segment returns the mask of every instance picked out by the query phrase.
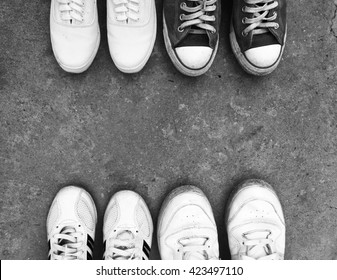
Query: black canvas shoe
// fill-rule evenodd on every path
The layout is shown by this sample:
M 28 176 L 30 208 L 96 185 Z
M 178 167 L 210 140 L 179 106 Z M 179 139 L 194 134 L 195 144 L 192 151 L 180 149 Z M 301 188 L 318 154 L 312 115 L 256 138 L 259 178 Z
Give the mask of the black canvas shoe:
M 286 20 L 286 0 L 234 0 L 230 35 L 230 40 L 233 51 L 236 57 L 243 68 L 247 72 L 254 75 L 266 75 L 275 70 L 279 63 L 284 49 L 286 38 L 287 29 Z
M 198 76 L 204 74 L 210 67 L 213 61 L 217 51 L 219 39 L 220 7 L 220 0 L 164 0 L 163 9 L 163 30 L 165 43 L 167 51 L 173 63 L 180 72 L 189 76 Z

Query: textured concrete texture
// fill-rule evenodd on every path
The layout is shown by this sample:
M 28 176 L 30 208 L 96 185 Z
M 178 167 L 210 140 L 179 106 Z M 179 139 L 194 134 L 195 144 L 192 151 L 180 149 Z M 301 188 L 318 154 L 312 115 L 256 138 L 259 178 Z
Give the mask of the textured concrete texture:
M 141 194 L 148 204 L 155 222 L 163 199 L 170 190 L 182 184 L 194 184 L 204 191 L 212 204 L 219 230 L 221 257 L 228 260 L 229 256 L 223 220 L 226 200 L 234 187 L 245 178 L 263 178 L 275 188 L 283 205 L 287 227 L 286 259 L 333 259 L 337 258 L 337 71 L 337 0 L 288 0 L 288 40 L 283 59 L 277 70 L 269 76 L 260 78 L 246 75 L 236 61 L 229 44 L 229 22 L 232 0 L 223 0 L 219 50 L 215 61 L 209 72 L 199 78 L 188 78 L 177 72 L 166 53 L 162 33 L 162 1 L 157 0 L 158 30 L 155 47 L 148 63 L 142 72 L 129 76 L 118 71 L 110 58 L 106 34 L 106 1 L 98 0 L 102 39 L 97 56 L 87 73 L 76 75 L 65 73 L 57 64 L 52 53 L 49 31 L 50 0 L 25 1 L 17 0 L 1 0 L 0 12 L 0 259 L 47 259 L 47 248 L 45 223 L 50 204 L 61 186 L 72 184 L 84 186 L 93 196 L 100 216 L 97 230 L 95 256 L 100 260 L 102 253 L 102 215 L 112 194 L 121 189 L 131 189 Z M 158 258 L 157 244 L 154 240 L 152 258 Z

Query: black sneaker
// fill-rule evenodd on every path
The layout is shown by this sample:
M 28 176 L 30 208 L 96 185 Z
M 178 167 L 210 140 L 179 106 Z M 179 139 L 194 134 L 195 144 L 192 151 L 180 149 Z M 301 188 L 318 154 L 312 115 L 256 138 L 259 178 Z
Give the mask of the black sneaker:
M 234 0 L 230 36 L 230 41 L 234 54 L 245 71 L 251 74 L 260 76 L 268 74 L 275 70 L 281 59 L 285 44 L 287 31 L 286 18 L 286 0 Z
M 198 1 L 194 0 L 164 0 L 163 9 L 163 30 L 165 43 L 167 51 L 172 61 L 178 70 L 182 73 L 189 76 L 198 76 L 204 74 L 210 67 L 215 57 L 217 51 L 219 39 L 220 9 L 220 0 L 202 0 Z

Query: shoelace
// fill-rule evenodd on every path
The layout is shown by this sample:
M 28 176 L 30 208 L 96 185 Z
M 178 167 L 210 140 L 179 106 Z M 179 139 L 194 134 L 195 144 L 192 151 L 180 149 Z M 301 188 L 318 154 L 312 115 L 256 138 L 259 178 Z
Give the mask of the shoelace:
M 137 239 L 131 232 L 126 230 L 122 232 L 117 235 L 117 238 L 112 238 L 108 241 L 111 245 L 107 248 L 106 255 L 105 259 L 110 260 L 140 260 L 143 258 L 147 258 L 144 253 L 141 249 L 139 245 L 140 244 L 142 244 L 142 240 Z M 124 235 L 127 235 L 131 238 L 124 240 L 119 237 Z
M 56 0 L 60 3 L 59 9 L 61 13 L 61 18 L 62 20 L 70 22 L 72 25 L 73 21 L 79 22 L 83 22 L 84 5 L 83 0 Z
M 113 0 L 113 2 L 116 6 L 115 11 L 117 15 L 116 14 L 116 19 L 117 21 L 126 22 L 128 23 L 129 19 L 133 20 L 134 21 L 138 21 L 139 19 L 139 0 Z
M 185 260 L 207 260 L 212 259 L 210 256 L 209 252 L 210 246 L 208 245 L 208 241 L 209 239 L 205 237 L 195 237 L 193 238 L 188 238 L 178 241 L 182 245 L 181 246 L 178 250 L 178 252 L 182 255 L 182 259 Z
M 267 33 L 269 28 L 275 28 L 275 29 L 279 28 L 279 23 L 272 22 L 277 18 L 277 13 L 275 12 L 270 16 L 268 18 L 269 11 L 277 7 L 278 6 L 278 2 L 274 0 L 244 0 L 250 6 L 244 6 L 242 11 L 246 13 L 253 14 L 253 17 L 251 18 L 246 17 L 242 19 L 242 22 L 249 25 L 241 34 L 246 37 L 251 30 L 253 35 Z
M 53 244 L 52 247 L 52 252 L 54 259 L 61 260 L 71 260 L 78 259 L 83 253 L 83 251 L 79 249 L 83 246 L 83 241 L 78 241 L 83 238 L 83 234 L 78 232 L 76 232 L 76 229 L 72 227 L 64 227 L 59 234 L 55 234 L 54 237 L 57 241 L 57 243 Z
M 216 10 L 216 4 L 217 0 L 185 0 L 191 2 L 192 2 L 192 6 L 187 6 L 186 2 L 182 2 L 180 6 L 181 10 L 182 10 L 188 14 L 180 14 L 180 19 L 182 23 L 178 28 L 178 32 L 183 32 L 186 27 L 191 26 L 195 26 L 203 31 L 207 30 L 214 33 L 216 30 L 210 23 L 216 21 L 215 15 L 209 15 Z M 197 30 L 194 30 L 194 33 L 198 33 Z
M 268 237 L 272 233 L 268 230 L 263 230 L 261 231 L 257 231 L 244 233 L 243 236 L 246 240 L 242 244 L 245 248 L 245 254 L 241 254 L 241 259 L 267 260 L 271 260 L 271 259 L 275 260 L 280 259 L 280 255 L 274 251 L 274 241 Z

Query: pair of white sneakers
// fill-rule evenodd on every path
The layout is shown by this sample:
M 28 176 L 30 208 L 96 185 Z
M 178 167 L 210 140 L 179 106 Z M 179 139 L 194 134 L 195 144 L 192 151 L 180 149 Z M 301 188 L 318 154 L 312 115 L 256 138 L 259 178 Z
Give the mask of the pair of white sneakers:
M 97 0 L 51 0 L 50 25 L 51 42 L 54 54 L 58 63 L 65 71 L 73 73 L 81 73 L 88 69 L 95 57 L 99 47 L 100 41 L 100 31 L 98 19 Z M 107 0 L 107 26 L 109 50 L 112 58 L 117 68 L 121 71 L 127 73 L 135 73 L 140 71 L 144 67 L 150 56 L 155 42 L 156 34 L 156 9 L 154 0 Z
M 232 259 L 284 259 L 285 241 L 285 224 L 281 204 L 275 192 L 270 185 L 260 180 L 248 180 L 234 190 L 228 202 L 225 219 L 227 229 L 229 245 Z M 157 234 L 160 257 L 165 260 L 219 260 L 219 246 L 217 229 L 211 206 L 205 195 L 199 188 L 192 186 L 182 186 L 173 190 L 163 202 L 158 219 Z M 92 259 L 97 215 L 95 205 L 90 195 L 82 188 L 72 186 L 61 189 L 55 198 L 49 212 L 47 220 L 47 227 L 49 246 L 49 259 Z M 104 254 L 102 258 L 115 260 L 130 259 L 145 260 L 149 259 L 152 241 L 153 229 L 153 224 L 149 209 L 143 199 L 136 193 L 132 191 L 121 191 L 113 195 L 105 211 L 103 229 Z

